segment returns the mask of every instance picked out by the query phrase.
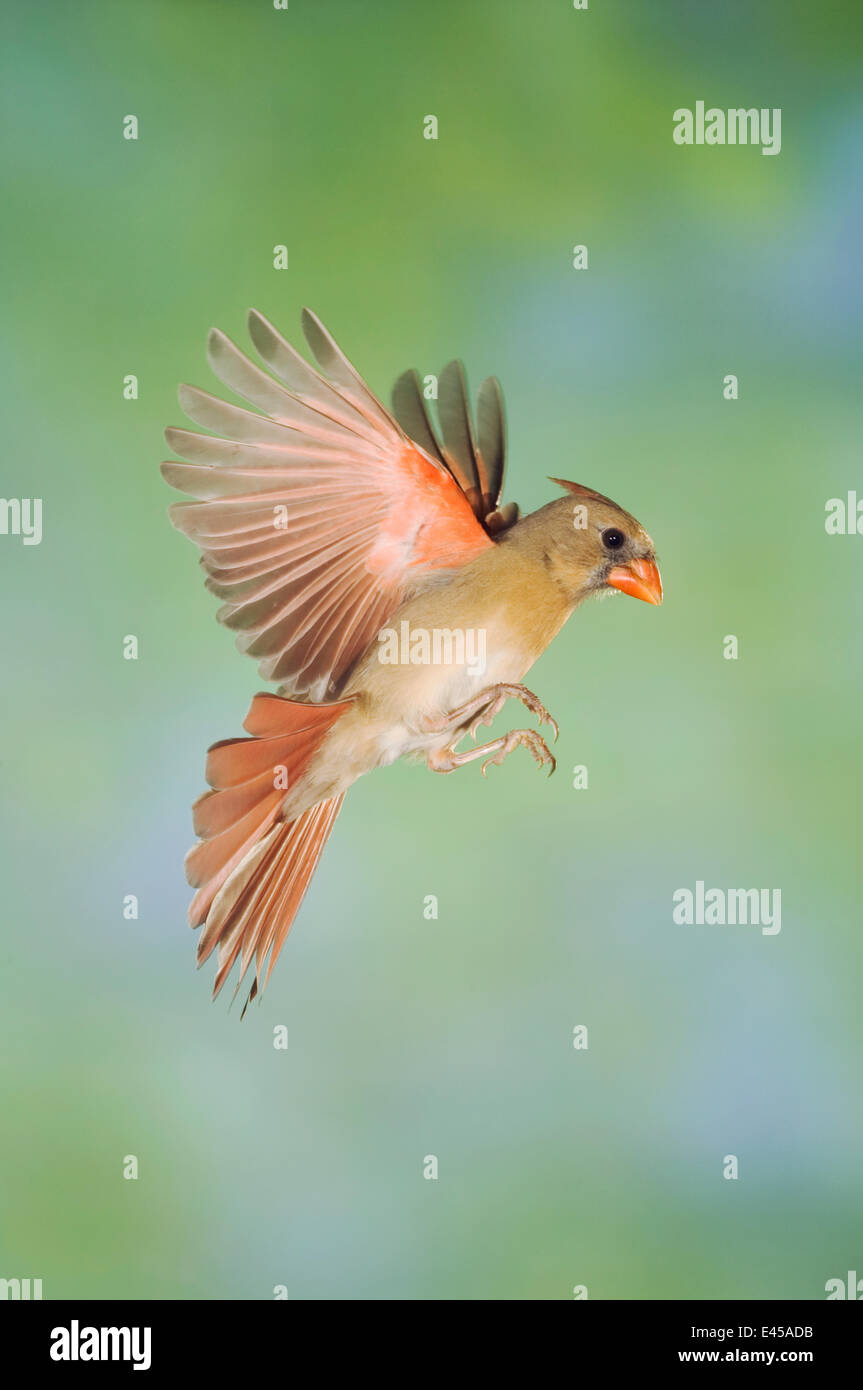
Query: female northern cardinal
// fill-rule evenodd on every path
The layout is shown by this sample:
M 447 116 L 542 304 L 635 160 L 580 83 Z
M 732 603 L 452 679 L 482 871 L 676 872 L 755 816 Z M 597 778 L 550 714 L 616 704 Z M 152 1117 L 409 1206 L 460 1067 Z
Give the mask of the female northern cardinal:
M 478 757 L 498 764 L 520 744 L 542 765 L 555 762 L 540 734 L 520 728 L 463 753 L 455 750 L 463 736 L 490 722 L 510 697 L 558 730 L 540 701 L 519 682 L 581 601 L 611 587 L 658 605 L 663 594 L 652 541 L 638 522 L 606 497 L 581 485 L 554 479 L 569 493 L 521 520 L 515 505 L 500 507 L 506 445 L 499 383 L 488 378 L 479 389 L 474 430 L 461 363 L 453 362 L 439 376 L 439 434 L 429 416 L 416 372 L 403 374 L 394 387 L 392 414 L 378 401 L 317 318 L 304 309 L 303 330 L 324 374 L 317 372 L 258 312 L 249 313 L 249 336 L 274 377 L 255 365 L 218 329 L 209 337 L 209 361 L 220 380 L 265 414 L 232 406 L 195 387 L 181 386 L 179 400 L 189 418 L 219 436 L 169 428 L 166 441 L 186 461 L 161 465 L 167 482 L 197 500 L 171 506 L 171 522 L 199 545 L 210 591 L 226 601 L 217 615 L 280 690 L 255 695 L 244 725 L 251 737 L 218 742 L 207 753 L 208 790 L 192 808 L 198 842 L 185 859 L 188 879 L 197 890 L 188 912 L 192 926 L 204 925 L 197 951 L 200 964 L 219 946 L 215 996 L 239 956 L 241 980 L 255 958 L 250 1000 L 268 979 L 348 788 L 362 774 L 405 755 L 423 755 L 433 771 L 448 772 Z

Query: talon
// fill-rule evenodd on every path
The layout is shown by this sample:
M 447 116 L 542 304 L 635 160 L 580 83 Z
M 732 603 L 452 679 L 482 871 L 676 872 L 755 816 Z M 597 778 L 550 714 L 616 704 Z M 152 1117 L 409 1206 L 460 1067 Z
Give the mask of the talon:
M 480 725 L 490 727 L 501 707 L 499 702 L 495 702 L 492 706 L 487 709 L 480 712 L 475 719 L 470 727 L 469 731 L 475 742 Z
M 557 743 L 559 736 L 559 726 L 557 722 L 552 716 L 548 715 L 546 719 L 541 722 L 546 722 L 551 725 L 554 731 L 554 742 Z
M 486 770 L 491 764 L 500 765 L 503 760 L 501 753 L 505 755 L 505 751 L 501 749 L 501 752 L 497 753 L 485 760 L 481 766 L 481 772 L 484 777 L 487 775 Z
M 544 707 L 540 706 L 536 713 L 538 714 L 540 725 L 547 724 L 551 726 L 554 731 L 554 741 L 558 741 L 560 729 L 557 722 Z
M 530 699 L 522 697 L 524 703 L 537 717 L 540 725 L 548 724 L 554 729 L 554 741 L 557 742 L 560 732 L 558 723 L 550 714 L 544 706 L 535 696 L 531 695 Z
M 550 724 L 554 733 L 554 742 L 558 740 L 560 731 L 558 723 L 548 712 L 535 695 L 524 687 L 503 683 L 451 712 L 447 718 L 431 722 L 430 731 L 443 732 L 447 727 L 455 737 L 450 746 L 427 755 L 428 767 L 437 772 L 447 772 L 490 753 L 481 764 L 482 775 L 486 778 L 489 765 L 501 765 L 516 747 L 525 746 L 540 768 L 549 765 L 549 776 L 556 770 L 556 761 L 541 735 L 534 730 L 518 729 L 479 745 L 474 750 L 458 753 L 454 750 L 460 738 L 468 732 L 476 745 L 480 726 L 491 726 L 508 698 L 517 698 L 536 716 L 541 724 Z
M 481 724 L 487 724 L 491 721 L 485 718 L 483 713 L 480 713 L 474 720 L 469 729 L 470 737 L 476 742 L 478 730 Z

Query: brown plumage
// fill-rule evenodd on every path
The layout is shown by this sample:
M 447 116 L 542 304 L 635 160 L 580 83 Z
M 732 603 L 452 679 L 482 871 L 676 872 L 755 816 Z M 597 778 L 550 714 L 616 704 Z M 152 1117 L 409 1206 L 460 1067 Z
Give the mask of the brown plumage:
M 250 999 L 268 979 L 348 787 L 363 773 L 403 756 L 424 757 L 433 770 L 447 772 L 480 756 L 499 763 L 519 744 L 553 770 L 553 756 L 536 730 L 520 729 L 459 753 L 461 737 L 490 722 L 508 698 L 518 698 L 543 722 L 555 723 L 520 681 L 577 606 L 590 595 L 616 589 L 658 604 L 662 590 L 652 541 L 636 520 L 599 492 L 557 479 L 567 494 L 521 520 L 514 504 L 501 507 L 506 435 L 500 387 L 492 378 L 481 386 L 473 425 L 462 364 L 452 362 L 439 377 L 439 427 L 432 420 L 415 372 L 395 383 L 392 414 L 377 400 L 316 318 L 305 310 L 302 324 L 324 374 L 307 363 L 259 313 L 249 314 L 249 333 L 269 373 L 256 366 L 217 329 L 209 337 L 209 362 L 222 381 L 257 409 L 230 405 L 196 388 L 181 386 L 180 401 L 191 419 L 217 436 L 171 428 L 165 437 L 182 459 L 161 465 L 167 481 L 195 499 L 171 507 L 172 522 L 199 545 L 207 586 L 224 602 L 218 616 L 280 691 L 256 695 L 244 725 L 251 737 L 216 743 L 207 757 L 208 791 L 192 812 L 199 841 L 186 858 L 187 875 L 195 889 L 189 920 L 201 928 L 199 963 L 218 947 L 216 994 L 237 961 L 241 980 L 255 962 Z

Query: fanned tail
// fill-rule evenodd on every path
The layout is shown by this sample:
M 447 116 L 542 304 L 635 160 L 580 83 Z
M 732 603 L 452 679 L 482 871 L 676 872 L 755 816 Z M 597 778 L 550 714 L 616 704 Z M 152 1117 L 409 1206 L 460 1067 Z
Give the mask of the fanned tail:
M 213 986 L 216 997 L 239 956 L 240 960 L 237 992 L 254 958 L 254 979 L 242 1013 L 266 983 L 304 897 L 329 834 L 344 799 L 344 793 L 316 804 L 291 823 L 281 822 L 272 828 L 252 851 L 216 895 L 198 946 L 198 963 L 203 963 L 218 945 L 217 972 Z
M 210 747 L 207 762 L 207 778 L 213 789 L 201 796 L 193 808 L 195 830 L 201 839 L 186 857 L 187 878 L 198 889 L 189 908 L 190 925 L 204 927 L 197 947 L 199 965 L 219 946 L 214 998 L 239 956 L 241 981 L 255 958 L 255 973 L 250 999 L 266 983 L 306 891 L 328 835 L 343 800 L 343 794 L 313 804 L 289 822 L 280 818 L 289 788 L 294 791 L 324 736 L 350 705 L 350 700 L 327 705 L 300 704 L 268 693 L 255 696 L 244 726 L 253 737 L 227 740 Z

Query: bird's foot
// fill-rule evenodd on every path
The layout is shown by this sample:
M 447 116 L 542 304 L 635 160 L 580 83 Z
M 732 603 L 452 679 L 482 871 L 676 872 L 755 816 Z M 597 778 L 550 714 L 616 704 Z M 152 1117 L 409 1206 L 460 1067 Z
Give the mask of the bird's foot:
M 487 692 L 490 701 L 478 714 L 469 728 L 470 735 L 475 739 L 480 725 L 490 726 L 508 699 L 515 698 L 521 701 L 529 711 L 537 716 L 540 724 L 550 724 L 554 731 L 554 742 L 559 738 L 559 726 L 535 694 L 526 687 L 518 684 L 499 684 Z
M 453 746 L 431 750 L 427 755 L 427 765 L 431 770 L 441 773 L 448 773 L 481 757 L 486 759 L 481 768 L 484 777 L 489 763 L 501 764 L 511 751 L 518 746 L 525 746 L 540 767 L 550 763 L 549 776 L 555 770 L 556 761 L 541 736 L 533 730 L 515 730 L 485 744 L 457 753 Z
M 548 762 L 549 766 L 549 776 L 555 771 L 556 761 L 543 738 L 534 730 L 514 730 L 505 735 L 499 741 L 500 747 L 482 763 L 481 771 L 483 776 L 487 775 L 486 770 L 490 764 L 500 765 L 515 748 L 522 746 L 528 749 L 540 769 Z M 488 744 L 486 748 L 493 748 L 495 744 Z M 483 748 L 475 751 L 485 751 Z
M 427 732 L 445 732 L 449 730 L 463 729 L 475 739 L 480 725 L 490 726 L 509 698 L 516 698 L 538 717 L 540 724 L 549 723 L 554 730 L 555 742 L 559 735 L 559 725 L 536 696 L 523 685 L 508 683 L 498 683 L 442 716 L 427 719 L 425 726 Z

